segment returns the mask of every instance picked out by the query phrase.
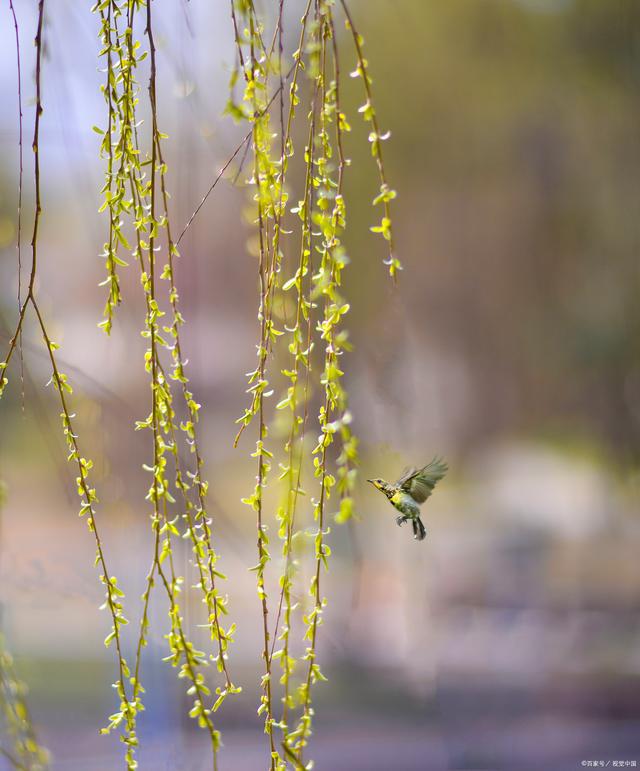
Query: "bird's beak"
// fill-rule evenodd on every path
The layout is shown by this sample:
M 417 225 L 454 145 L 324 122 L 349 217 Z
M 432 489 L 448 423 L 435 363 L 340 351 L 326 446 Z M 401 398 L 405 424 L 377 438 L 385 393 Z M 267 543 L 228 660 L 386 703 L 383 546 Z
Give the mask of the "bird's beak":
M 375 480 L 369 479 L 365 480 L 370 483 L 375 484 L 374 481 Z

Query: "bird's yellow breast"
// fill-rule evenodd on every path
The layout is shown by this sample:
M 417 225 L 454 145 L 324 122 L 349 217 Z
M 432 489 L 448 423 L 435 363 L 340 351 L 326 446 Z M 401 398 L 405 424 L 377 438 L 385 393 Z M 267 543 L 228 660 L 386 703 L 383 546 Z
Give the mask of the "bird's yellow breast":
M 399 490 L 391 496 L 390 501 L 394 507 L 404 515 L 410 517 L 416 517 L 420 515 L 420 507 L 410 495 L 402 490 Z

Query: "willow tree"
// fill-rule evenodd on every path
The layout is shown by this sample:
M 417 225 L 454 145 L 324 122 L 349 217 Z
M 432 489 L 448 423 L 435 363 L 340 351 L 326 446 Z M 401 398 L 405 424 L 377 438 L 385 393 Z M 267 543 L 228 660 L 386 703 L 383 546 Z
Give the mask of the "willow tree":
M 361 118 L 369 127 L 370 151 L 379 174 L 379 189 L 371 194 L 376 214 L 371 230 L 383 236 L 383 260 L 393 280 L 401 267 L 393 248 L 390 207 L 395 194 L 387 182 L 383 161 L 384 134 L 378 123 L 363 42 L 345 0 L 278 0 L 263 19 L 252 0 L 233 0 L 229 7 L 229 33 L 235 41 L 236 59 L 226 111 L 246 127 L 246 134 L 178 236 L 170 210 L 170 174 L 162 152 L 168 138 L 159 126 L 154 4 L 140 0 L 101 0 L 91 9 L 99 18 L 105 118 L 93 130 L 101 136 L 100 151 L 104 166 L 103 205 L 106 238 L 103 248 L 106 299 L 101 326 L 108 335 L 121 301 L 122 271 L 139 271 L 141 327 L 148 344 L 143 358 L 149 384 L 149 410 L 134 427 L 149 434 L 148 457 L 141 459 L 148 473 L 149 565 L 141 606 L 125 601 L 101 538 L 97 493 L 91 482 L 92 461 L 83 455 L 74 423 L 71 382 L 61 370 L 36 291 L 41 203 L 39 141 L 43 115 L 42 79 L 46 0 L 38 0 L 32 183 L 35 197 L 29 282 L 20 288 L 16 324 L 0 369 L 1 391 L 7 386 L 10 363 L 21 350 L 21 334 L 31 311 L 49 357 L 52 383 L 57 392 L 69 459 L 76 467 L 80 512 L 94 538 L 96 563 L 112 628 L 104 642 L 114 650 L 118 705 L 101 732 L 118 733 L 125 746 L 126 767 L 136 769 L 137 723 L 145 694 L 139 670 L 150 627 L 149 604 L 153 591 L 164 595 L 169 621 L 168 656 L 192 701 L 189 715 L 210 738 L 212 765 L 217 768 L 221 743 L 215 714 L 241 687 L 233 678 L 233 614 L 228 606 L 218 554 L 224 550 L 208 508 L 204 458 L 199 436 L 200 405 L 191 389 L 180 337 L 184 318 L 174 268 L 183 234 L 208 204 L 215 188 L 233 162 L 246 187 L 257 243 L 257 333 L 257 362 L 248 379 L 248 404 L 238 421 L 237 445 L 253 432 L 256 481 L 243 500 L 255 514 L 257 607 L 262 620 L 262 692 L 258 712 L 264 717 L 265 763 L 271 770 L 312 767 L 306 748 L 312 732 L 314 687 L 325 678 L 316 652 L 326 605 L 323 576 L 330 563 L 331 524 L 351 519 L 358 457 L 344 381 L 349 303 L 342 292 L 342 274 L 351 261 L 362 263 L 369 256 L 347 255 L 342 239 L 348 216 L 342 185 L 349 166 L 342 139 L 351 128 L 340 99 L 349 75 L 362 91 Z M 210 639 L 207 651 L 197 650 L 180 606 L 183 578 L 177 569 L 173 551 L 178 538 L 187 538 Z M 37 745 L 25 711 L 19 738 L 28 733 L 39 763 L 46 764 L 46 756 Z M 301 14 L 299 29 L 284 30 L 285 4 Z M 300 612 L 292 599 L 309 574 L 307 607 Z M 280 503 L 274 512 L 265 502 L 265 489 L 278 488 Z M 303 641 L 294 638 L 292 628 L 295 613 L 302 613 Z M 14 14 L 20 97 L 20 25 Z M 278 574 L 278 592 L 268 595 L 266 577 Z M 20 187 L 22 191 L 22 107 L 20 103 Z M 279 544 L 269 541 L 269 523 L 275 523 Z

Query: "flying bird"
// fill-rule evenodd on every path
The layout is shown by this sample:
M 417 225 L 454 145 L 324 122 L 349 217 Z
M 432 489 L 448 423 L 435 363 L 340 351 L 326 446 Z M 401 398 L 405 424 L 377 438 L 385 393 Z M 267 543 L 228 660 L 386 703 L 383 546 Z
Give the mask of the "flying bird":
M 411 520 L 415 539 L 422 540 L 426 537 L 426 529 L 420 517 L 420 504 L 424 503 L 431 494 L 436 484 L 444 477 L 448 470 L 447 464 L 441 458 L 435 457 L 429 464 L 419 469 L 413 468 L 407 469 L 395 483 L 389 483 L 380 478 L 367 480 L 383 493 L 400 513 L 395 522 L 400 526 L 406 521 Z

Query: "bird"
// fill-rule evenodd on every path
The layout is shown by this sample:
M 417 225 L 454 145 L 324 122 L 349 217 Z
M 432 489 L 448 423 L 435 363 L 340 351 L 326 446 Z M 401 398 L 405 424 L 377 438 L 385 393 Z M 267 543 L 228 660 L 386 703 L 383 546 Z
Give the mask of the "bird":
M 420 504 L 424 503 L 433 491 L 436 484 L 444 477 L 448 470 L 448 466 L 444 460 L 436 456 L 429 464 L 421 468 L 408 468 L 395 483 L 390 483 L 380 478 L 366 480 L 386 495 L 390 502 L 401 513 L 396 519 L 397 526 L 399 526 L 411 519 L 415 540 L 422 540 L 426 537 L 427 531 L 420 517 Z

